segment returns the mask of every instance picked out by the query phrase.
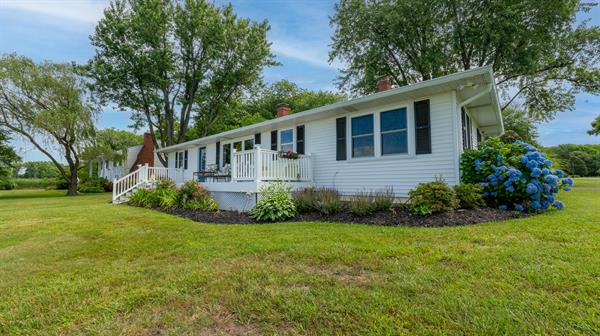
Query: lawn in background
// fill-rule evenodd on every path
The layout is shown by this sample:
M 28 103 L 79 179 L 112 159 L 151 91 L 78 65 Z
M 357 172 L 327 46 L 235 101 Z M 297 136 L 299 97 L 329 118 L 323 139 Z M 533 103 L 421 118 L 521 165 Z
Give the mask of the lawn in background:
M 77 334 L 179 335 L 184 334 L 492 334 L 599 334 L 600 326 L 600 190 L 575 190 L 559 194 L 568 208 L 524 219 L 460 227 L 432 228 L 381 227 L 320 222 L 243 225 L 213 225 L 197 223 L 150 210 L 109 204 L 110 194 L 64 197 L 53 191 L 0 191 L 0 334 L 20 335 Z

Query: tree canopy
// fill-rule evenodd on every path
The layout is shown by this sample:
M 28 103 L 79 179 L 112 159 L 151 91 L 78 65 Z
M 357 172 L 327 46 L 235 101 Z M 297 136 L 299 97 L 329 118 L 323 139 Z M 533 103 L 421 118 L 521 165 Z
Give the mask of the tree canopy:
M 90 40 L 97 52 L 89 65 L 91 77 L 95 79 L 95 88 L 102 98 L 112 101 L 121 108 L 133 111 L 133 122 L 136 127 L 147 127 L 152 135 L 155 149 L 183 142 L 191 121 L 196 119 L 202 127 L 198 132 L 202 135 L 208 134 L 210 128 L 225 117 L 244 92 L 260 81 L 263 68 L 276 64 L 266 37 L 269 26 L 267 22 L 259 22 L 238 18 L 230 6 L 220 8 L 205 0 L 174 1 L 170 0 L 115 0 L 105 12 Z M 165 164 L 165 157 L 159 154 L 159 159 Z
M 301 88 L 296 84 L 287 80 L 283 80 L 267 85 L 261 85 L 257 87 L 245 97 L 238 102 L 237 105 L 233 106 L 231 112 L 217 124 L 213 124 L 209 129 L 208 134 L 214 134 L 235 128 L 249 125 L 275 118 L 276 116 L 277 105 L 284 103 L 290 107 L 291 113 L 301 112 L 337 102 L 347 98 L 343 95 L 325 90 L 313 91 Z M 190 134 L 190 138 L 202 136 L 200 131 L 195 130 L 194 133 Z M 196 128 L 201 130 L 205 127 L 200 119 L 196 124 Z
M 109 160 L 118 161 L 125 159 L 127 148 L 142 144 L 143 140 L 143 135 L 139 135 L 125 130 L 118 130 L 114 128 L 109 128 L 96 131 L 96 135 L 91 146 L 85 149 L 83 157 L 87 160 L 92 160 L 99 157 Z
M 595 120 L 591 123 L 592 129 L 588 131 L 588 134 L 591 135 L 600 135 L 600 115 L 598 115 Z
M 361 94 L 374 92 L 378 78 L 390 77 L 396 85 L 405 85 L 480 66 L 493 65 L 496 83 L 501 92 L 503 109 L 512 106 L 524 110 L 530 118 L 537 120 L 549 120 L 558 112 L 573 109 L 576 93 L 583 91 L 595 94 L 600 93 L 600 28 L 585 22 L 577 23 L 576 14 L 589 11 L 594 4 L 577 0 L 571 1 L 513 0 L 508 1 L 444 0 L 341 0 L 335 7 L 337 13 L 330 19 L 335 30 L 329 60 L 340 60 L 345 64 L 339 82 L 340 86 Z
M 569 173 L 569 174 L 581 176 L 600 176 L 600 145 L 586 145 L 562 144 L 555 147 L 548 148 L 547 151 L 552 157 L 557 159 L 559 166 Z
M 17 164 L 20 160 L 20 157 L 18 156 L 13 148 L 9 146 L 8 141 L 9 139 L 5 132 L 0 129 L 0 180 L 8 178 L 12 169 L 16 168 Z
M 29 161 L 23 163 L 19 165 L 19 169 L 24 168 L 24 174 L 20 175 L 20 177 L 25 178 L 45 178 L 50 179 L 60 177 L 59 171 L 53 163 L 48 161 Z
M 91 143 L 95 130 L 93 122 L 98 112 L 97 106 L 92 100 L 87 90 L 88 84 L 81 74 L 81 68 L 70 64 L 36 63 L 27 58 L 14 55 L 0 57 L 0 126 L 25 138 L 52 161 L 62 177 L 69 184 L 68 195 L 77 195 L 77 171 L 82 166 L 80 157 L 82 150 Z M 67 162 L 67 169 L 60 161 Z

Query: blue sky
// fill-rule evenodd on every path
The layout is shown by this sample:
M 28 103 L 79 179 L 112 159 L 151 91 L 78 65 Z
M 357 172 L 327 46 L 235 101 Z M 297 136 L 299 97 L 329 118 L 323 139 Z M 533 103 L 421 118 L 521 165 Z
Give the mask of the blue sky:
M 328 18 L 333 14 L 334 1 L 309 0 L 305 1 L 283 0 L 231 1 L 238 15 L 258 20 L 268 20 L 271 25 L 269 36 L 273 51 L 282 65 L 265 70 L 264 77 L 267 83 L 285 79 L 295 82 L 302 87 L 313 90 L 324 89 L 335 90 L 334 80 L 338 73 L 339 64 L 328 64 L 328 57 L 331 29 Z M 108 1 L 100 0 L 0 0 L 0 53 L 15 53 L 27 56 L 37 61 L 48 60 L 59 62 L 86 62 L 95 52 L 89 43 L 89 36 Z M 591 122 L 600 112 L 600 97 L 582 94 L 577 97 L 575 111 L 562 113 L 554 120 L 540 126 L 540 142 L 546 146 L 564 143 L 600 143 L 600 137 L 593 137 L 586 134 Z M 98 128 L 114 127 L 126 128 L 129 122 L 127 113 L 104 109 L 98 122 Z M 15 145 L 25 160 L 46 160 L 44 156 L 24 141 L 14 141 Z M 600 25 L 600 9 L 596 8 L 586 16 L 592 18 L 593 24 Z M 217 0 L 220 5 L 230 1 Z

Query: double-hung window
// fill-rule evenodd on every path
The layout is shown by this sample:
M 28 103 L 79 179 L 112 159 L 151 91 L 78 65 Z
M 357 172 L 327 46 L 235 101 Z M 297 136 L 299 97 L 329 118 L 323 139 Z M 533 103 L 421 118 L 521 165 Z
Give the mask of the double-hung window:
M 293 129 L 287 129 L 289 130 L 284 130 L 280 132 L 280 150 L 285 152 L 289 151 L 293 151 L 294 149 Z
M 352 157 L 365 157 L 374 156 L 374 118 L 372 114 L 351 118 Z
M 254 147 L 254 139 L 248 139 L 244 141 L 244 150 L 252 150 Z
M 394 110 L 383 112 L 380 115 L 381 149 L 381 155 L 408 153 L 407 119 L 407 113 L 406 108 L 402 108 Z
M 188 151 L 186 150 L 184 151 L 175 153 L 175 168 L 182 168 L 187 169 L 188 165 Z

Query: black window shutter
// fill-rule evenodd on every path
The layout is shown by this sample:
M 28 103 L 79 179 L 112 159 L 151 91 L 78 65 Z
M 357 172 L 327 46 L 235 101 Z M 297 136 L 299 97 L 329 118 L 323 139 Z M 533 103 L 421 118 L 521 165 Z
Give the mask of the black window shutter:
M 184 159 L 184 169 L 188 170 L 188 150 L 185 150 Z
M 301 125 L 296 127 L 296 149 L 297 153 L 301 154 L 305 154 L 305 125 Z
M 429 154 L 432 152 L 431 145 L 431 136 L 430 113 L 430 100 L 422 100 L 414 103 L 415 127 L 415 132 L 416 154 Z
M 277 141 L 278 133 L 276 130 L 271 132 L 271 150 L 272 150 L 276 151 L 278 147 Z
M 482 141 L 482 135 L 478 127 L 476 131 L 477 133 L 477 144 L 479 145 Z
M 347 151 L 346 148 L 346 117 L 336 118 L 336 160 L 339 161 L 346 160 Z
M 261 133 L 256 133 L 254 136 L 254 144 L 256 145 L 260 145 L 261 143 Z
M 215 162 L 218 168 L 219 166 L 220 168 L 220 142 L 217 142 L 216 145 L 216 149 L 215 158 L 216 158 Z

